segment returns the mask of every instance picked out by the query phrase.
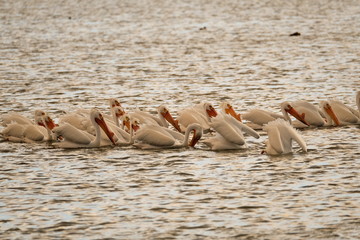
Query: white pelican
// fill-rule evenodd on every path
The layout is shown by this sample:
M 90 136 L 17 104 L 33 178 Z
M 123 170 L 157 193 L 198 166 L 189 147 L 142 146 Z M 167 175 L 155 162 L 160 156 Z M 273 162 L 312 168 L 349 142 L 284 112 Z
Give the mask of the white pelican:
M 216 136 L 204 140 L 203 142 L 213 150 L 221 150 L 238 149 L 242 148 L 246 144 L 245 139 L 242 133 L 242 131 L 256 138 L 260 137 L 258 133 L 251 128 L 240 122 L 232 116 L 219 114 L 219 115 L 213 118 L 210 125 L 216 132 Z
M 211 121 L 211 117 L 216 117 L 218 113 L 217 112 L 211 104 L 204 102 L 206 103 L 201 103 L 194 106 L 180 111 L 177 119 L 183 132 L 187 127 L 188 126 L 193 123 L 198 123 L 203 128 L 204 132 L 208 132 L 210 130 L 210 126 L 209 124 Z
M 117 127 L 121 127 L 120 124 L 119 120 L 120 118 L 121 120 L 125 113 L 124 109 L 120 106 L 113 106 L 115 107 L 111 107 L 111 116 L 104 116 L 107 120 L 112 121 Z
M 117 139 L 115 142 L 116 145 L 125 146 L 132 145 L 134 142 L 133 136 L 135 131 L 136 132 L 139 128 L 139 121 L 136 119 L 131 119 L 131 117 L 127 114 L 125 113 L 122 118 L 123 120 L 123 126 L 126 126 L 129 132 L 126 132 L 126 131 L 122 129 L 117 127 L 111 126 L 111 128 L 114 132 L 117 137 Z
M 177 131 L 181 132 L 181 129 L 179 125 L 177 120 L 174 120 L 174 119 L 167 108 L 163 105 L 162 105 L 158 107 L 158 112 L 160 121 L 162 122 L 162 126 L 167 127 L 169 122 Z
M 324 121 L 319 113 L 317 108 L 313 105 L 305 101 L 301 101 L 291 102 L 285 101 L 280 104 L 281 110 L 286 121 L 287 120 L 292 125 L 292 121 L 289 115 L 289 114 L 296 118 L 297 120 L 301 122 L 299 126 L 299 127 L 310 126 L 310 122 L 309 124 L 305 119 L 305 117 L 307 117 L 311 120 L 313 120 L 312 124 L 318 126 L 320 123 L 322 127 Z
M 277 119 L 277 120 L 270 122 L 264 126 L 263 130 L 267 132 L 268 136 L 268 139 L 266 143 L 266 149 L 261 153 L 266 153 L 270 155 L 277 155 L 291 153 L 292 151 L 292 140 L 295 140 L 299 144 L 303 151 L 307 152 L 307 147 L 305 142 L 299 133 L 295 128 L 290 125 L 290 123 L 282 119 Z
M 165 148 L 178 148 L 190 146 L 190 147 L 194 147 L 199 140 L 202 136 L 203 130 L 199 124 L 194 123 L 189 125 L 186 130 L 185 136 L 177 132 L 163 127 L 158 126 L 148 126 L 150 125 L 141 126 L 139 130 L 137 130 L 134 136 L 134 146 L 142 149 Z M 193 137 L 189 143 L 189 138 L 191 133 L 193 133 Z
M 116 99 L 114 98 L 110 98 L 109 100 L 110 108 L 112 108 L 116 106 L 121 107 L 121 106 L 120 102 Z
M 247 112 L 242 114 L 236 113 L 231 104 L 227 102 L 223 102 L 220 106 L 221 106 L 223 112 L 232 116 L 239 121 L 242 122 L 242 118 L 243 119 L 247 121 L 247 125 L 254 129 L 262 129 L 263 125 L 271 121 L 275 120 L 279 118 L 284 119 L 284 115 L 277 114 L 272 112 L 259 109 L 252 109 Z
M 320 105 L 324 111 L 328 115 L 327 118 L 328 118 L 330 122 L 331 120 L 337 125 L 359 124 L 360 124 L 360 91 L 358 91 L 356 95 L 356 103 L 358 110 L 353 109 L 353 108 L 348 106 L 341 102 L 335 100 L 331 100 L 325 101 L 320 102 Z M 332 117 L 331 118 L 330 120 L 328 116 Z
M 101 132 L 100 127 L 104 131 L 111 143 L 116 144 L 113 138 L 114 134 L 109 129 L 100 111 L 95 108 L 93 108 L 90 113 L 90 119 L 95 129 L 95 136 L 92 135 L 84 131 L 82 131 L 70 124 L 65 124 L 54 128 L 53 131 L 57 136 L 61 136 L 63 140 L 53 144 L 56 146 L 63 148 L 84 148 L 99 147 L 105 145 L 109 145 L 109 142 L 102 141 L 101 136 Z
M 296 101 L 294 102 L 290 102 L 292 103 L 286 102 L 282 103 L 282 112 L 287 107 L 291 106 L 300 116 L 304 121 L 302 121 L 298 118 L 302 123 L 298 123 L 293 126 L 298 127 L 305 127 L 306 122 L 308 126 L 317 126 L 315 127 L 327 126 L 331 125 L 331 122 L 334 122 L 337 126 L 339 123 L 331 107 L 324 109 L 324 111 L 312 104 L 306 101 Z
M 136 118 L 140 123 L 141 124 L 153 125 L 158 126 L 168 127 L 170 123 L 176 130 L 181 131 L 177 121 L 173 118 L 168 109 L 163 105 L 162 105 L 157 108 L 158 116 L 158 117 L 152 115 L 152 114 L 136 109 L 135 111 L 127 113 L 130 117 L 135 119 Z M 113 99 L 112 99 L 111 104 L 111 109 L 115 109 L 120 113 L 116 117 L 112 110 L 112 114 L 115 121 L 115 117 L 119 118 L 126 112 L 118 105 L 115 104 L 119 102 Z M 121 111 L 120 111 L 117 109 L 121 109 Z
M 252 109 L 247 112 L 243 114 L 242 115 L 243 119 L 249 122 L 248 125 L 255 129 L 262 129 L 263 126 L 268 123 L 277 119 L 285 119 L 283 115 L 268 111 L 261 109 Z
M 242 119 L 240 113 L 236 113 L 234 109 L 233 108 L 233 107 L 229 102 L 225 101 L 221 103 L 220 106 L 221 109 L 224 114 L 228 114 L 232 116 L 239 121 L 242 122 Z
M 2 131 L 2 135 L 6 140 L 14 142 L 34 142 L 49 141 L 53 140 L 53 135 L 51 131 L 55 126 L 53 120 L 44 112 L 40 110 L 35 110 L 35 125 L 30 120 L 26 122 L 26 118 L 20 115 L 13 115 L 13 120 L 9 123 L 6 126 Z
M 5 126 L 6 126 L 11 123 L 26 124 L 33 124 L 33 122 L 29 119 L 17 113 L 13 112 L 12 113 L 8 113 L 1 116 L 2 125 Z

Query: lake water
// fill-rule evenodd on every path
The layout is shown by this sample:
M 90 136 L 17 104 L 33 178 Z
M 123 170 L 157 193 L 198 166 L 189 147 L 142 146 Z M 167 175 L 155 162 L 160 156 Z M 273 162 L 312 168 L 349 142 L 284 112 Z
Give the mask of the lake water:
M 221 101 L 228 100 L 240 114 L 254 107 L 280 112 L 279 105 L 282 101 L 307 100 L 315 104 L 329 98 L 335 98 L 355 108 L 355 92 L 360 90 L 360 6 L 357 1 L 258 1 L 247 0 L 197 1 L 134 1 L 130 0 L 84 1 L 16 0 L 2 2 L 0 8 L 0 79 L 1 85 L 0 114 L 15 111 L 31 118 L 35 109 L 44 109 L 57 120 L 62 114 L 76 109 L 97 107 L 107 114 L 109 97 L 118 98 L 128 111 L 138 108 L 153 113 L 160 104 L 166 104 L 176 118 L 178 111 L 201 101 L 211 102 L 218 110 Z M 247 138 L 248 150 L 212 152 L 200 143 L 195 149 L 141 150 L 130 147 L 112 147 L 70 150 L 57 149 L 48 144 L 19 144 L 0 141 L 0 239 L 316 239 L 356 239 L 360 233 L 360 126 L 346 126 L 303 130 L 301 133 L 309 148 L 308 153 L 302 153 L 297 145 L 293 154 L 275 157 L 259 154 L 265 147 L 266 134 L 260 130 L 261 139 Z M 301 36 L 289 37 L 293 32 L 300 32 Z

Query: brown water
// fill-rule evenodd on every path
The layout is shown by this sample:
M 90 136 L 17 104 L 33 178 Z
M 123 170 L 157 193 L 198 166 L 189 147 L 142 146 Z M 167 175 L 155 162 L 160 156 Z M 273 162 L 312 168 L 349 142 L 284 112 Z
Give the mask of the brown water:
M 211 1 L 64 1 L 0 1 L 0 77 L 1 85 L 0 114 L 15 110 L 31 118 L 35 109 L 44 109 L 57 119 L 63 112 L 81 108 L 97 107 L 107 112 L 107 98 L 118 98 L 128 110 L 139 108 L 154 113 L 157 106 L 165 103 L 175 115 L 181 109 L 206 99 L 218 108 L 221 101 L 229 100 L 240 113 L 256 107 L 279 112 L 279 102 L 303 99 L 317 104 L 321 99 L 336 98 L 355 108 L 354 93 L 360 89 L 360 6 L 357 1 L 237 1 L 233 0 Z M 360 162 L 360 126 L 347 126 L 336 128 L 310 129 L 301 132 L 309 147 L 308 154 L 300 153 L 295 145 L 295 154 L 273 157 L 260 154 L 267 136 L 262 132 L 259 140 L 247 138 L 248 150 L 215 152 L 209 151 L 201 144 L 195 149 L 145 151 L 127 147 L 69 150 L 56 149 L 48 144 L 18 144 L 0 141 L 0 239 L 275 239 L 356 239 L 360 234 L 360 179 L 358 169 Z M 296 30 L 302 34 L 297 37 L 288 37 Z

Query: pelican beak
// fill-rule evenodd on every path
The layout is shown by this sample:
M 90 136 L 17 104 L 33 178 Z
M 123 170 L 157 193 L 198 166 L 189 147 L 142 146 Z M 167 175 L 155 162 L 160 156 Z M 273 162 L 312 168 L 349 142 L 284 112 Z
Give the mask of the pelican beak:
M 46 128 L 45 124 L 41 121 L 42 122 L 38 121 L 37 124 L 40 126 L 42 126 Z
M 116 117 L 119 118 L 125 114 L 125 111 L 118 110 L 120 111 L 116 111 Z
M 196 130 L 194 128 L 193 132 L 193 136 L 192 139 L 189 144 L 190 147 L 194 147 L 199 140 L 200 140 L 201 136 L 202 135 L 197 134 Z
M 56 127 L 56 125 L 52 119 L 48 116 L 47 116 L 45 120 L 45 125 L 46 123 L 47 128 L 51 130 Z
M 239 121 L 242 122 L 242 120 L 240 114 L 237 114 L 233 108 L 232 106 L 227 106 L 229 107 L 225 109 L 226 114 L 229 114 Z
M 305 120 L 304 115 L 300 115 L 293 107 L 288 108 L 290 109 L 286 109 L 286 113 L 287 112 L 296 118 L 296 119 L 305 124 L 308 126 L 310 126 L 310 124 Z
M 140 126 L 136 124 L 132 124 L 132 127 L 135 133 L 140 127 Z
M 130 120 L 128 119 L 124 120 L 123 121 L 123 125 L 127 127 L 128 130 L 130 130 Z
M 174 120 L 174 119 L 170 113 L 169 111 L 165 111 L 167 112 L 163 112 L 162 114 L 165 119 L 178 131 L 181 132 L 180 125 L 179 127 L 178 121 Z
M 217 114 L 216 110 L 212 107 L 209 108 L 211 109 L 206 109 L 207 114 L 211 117 L 216 117 L 217 115 Z
M 100 118 L 95 118 L 96 123 L 100 126 L 111 141 L 115 146 L 116 144 L 113 138 L 114 134 L 114 133 L 110 131 L 106 123 L 102 117 Z
M 340 125 L 340 122 L 332 109 L 333 108 L 329 105 L 326 105 L 324 108 L 327 113 L 335 123 L 337 127 L 338 126 Z

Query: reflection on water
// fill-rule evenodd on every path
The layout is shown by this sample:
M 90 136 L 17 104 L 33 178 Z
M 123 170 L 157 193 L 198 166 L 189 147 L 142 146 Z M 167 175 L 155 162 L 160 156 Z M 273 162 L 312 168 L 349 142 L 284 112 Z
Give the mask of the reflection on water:
M 165 103 L 175 115 L 181 109 L 204 100 L 211 101 L 217 108 L 222 100 L 229 100 L 239 112 L 257 107 L 278 112 L 281 101 L 303 99 L 315 103 L 328 98 L 336 98 L 354 107 L 354 93 L 360 89 L 359 74 L 359 7 L 356 1 L 270 1 L 198 1 L 105 1 L 90 3 L 86 1 L 64 1 L 60 4 L 46 0 L 40 1 L 5 1 L 0 8 L 1 26 L 0 67 L 1 87 L 0 114 L 15 111 L 30 117 L 35 109 L 44 109 L 54 116 L 79 108 L 97 107 L 107 112 L 107 98 L 118 97 L 128 110 L 139 108 L 154 113 L 157 106 Z M 203 144 L 196 149 L 179 149 L 155 151 L 134 149 L 130 147 L 113 147 L 97 149 L 63 150 L 44 144 L 19 144 L 0 142 L 1 159 L 0 236 L 4 239 L 38 238 L 45 239 L 61 238 L 174 239 L 271 238 L 333 238 L 349 239 L 358 237 L 360 224 L 358 167 L 360 156 L 360 129 L 357 125 L 338 128 L 309 129 L 301 132 L 309 147 L 309 152 L 273 157 L 260 154 L 267 136 L 262 132 L 260 140 L 248 138 L 248 150 L 217 152 L 208 151 Z M 301 37 L 288 37 L 295 31 L 301 32 Z

